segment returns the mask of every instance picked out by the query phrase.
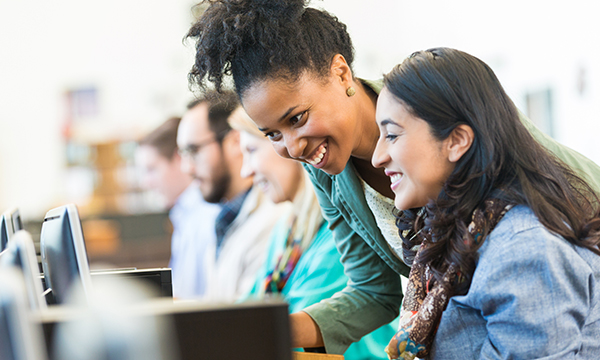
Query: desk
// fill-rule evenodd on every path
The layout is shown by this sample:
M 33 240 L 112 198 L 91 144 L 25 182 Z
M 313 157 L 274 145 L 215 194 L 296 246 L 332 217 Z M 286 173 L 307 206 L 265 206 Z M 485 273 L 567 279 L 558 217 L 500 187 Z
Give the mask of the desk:
M 323 354 L 315 353 L 297 352 L 293 352 L 292 355 L 292 360 L 342 360 L 344 359 L 343 355 Z

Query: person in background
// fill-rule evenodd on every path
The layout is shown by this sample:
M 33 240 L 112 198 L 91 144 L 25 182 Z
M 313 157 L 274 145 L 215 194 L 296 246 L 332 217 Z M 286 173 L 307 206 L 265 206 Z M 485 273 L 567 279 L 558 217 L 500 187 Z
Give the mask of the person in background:
M 364 80 L 355 76 L 352 69 L 354 50 L 345 25 L 328 12 L 309 7 L 305 0 L 215 0 L 210 2 L 202 17 L 189 29 L 188 38 L 195 40 L 196 51 L 195 62 L 189 74 L 189 82 L 201 88 L 209 83 L 218 90 L 232 76 L 235 89 L 245 110 L 281 156 L 302 162 L 313 184 L 326 221 L 333 233 L 349 282 L 342 292 L 291 315 L 293 345 L 299 347 L 324 347 L 328 353 L 341 354 L 355 341 L 398 316 L 403 296 L 400 275 L 408 276 L 410 259 L 403 255 L 411 250 L 402 240 L 395 225 L 393 194 L 390 188 L 390 179 L 383 170 L 373 167 L 371 160 L 379 135 L 379 130 L 375 121 L 376 104 L 381 82 Z M 600 168 L 590 160 L 544 135 L 525 117 L 520 117 L 535 139 L 572 167 L 596 188 L 600 190 Z
M 203 197 L 208 203 L 217 204 L 221 207 L 213 226 L 216 236 L 216 241 L 203 260 L 206 266 L 208 274 L 207 298 L 211 300 L 234 301 L 252 286 L 256 273 L 264 261 L 268 236 L 282 211 L 281 206 L 276 206 L 257 188 L 252 186 L 252 178 L 242 178 L 240 172 L 242 165 L 242 155 L 239 142 L 239 132 L 231 129 L 227 120 L 239 103 L 234 93 L 220 93 L 208 92 L 203 97 L 192 102 L 183 116 L 178 131 L 177 142 L 182 159 L 182 170 L 196 180 Z
M 489 67 L 476 57 L 454 49 L 436 48 L 414 53 L 384 77 L 384 87 L 378 98 L 376 117 L 380 135 L 373 157 L 374 166 L 383 168 L 390 178 L 396 208 L 404 212 L 398 219 L 399 228 L 416 249 L 406 296 L 403 303 L 399 330 L 388 348 L 390 358 L 467 359 L 598 359 L 600 351 L 600 203 L 597 193 L 569 167 L 537 142 L 519 119 L 518 111 Z
M 312 185 L 300 163 L 279 156 L 240 105 L 228 119 L 232 128 L 240 131 L 240 143 L 243 155 L 242 177 L 253 177 L 255 186 L 259 187 L 274 203 L 291 202 L 292 206 L 279 220 L 270 236 L 265 263 L 258 272 L 254 285 L 250 291 L 243 296 L 244 300 L 274 296 L 281 296 L 289 305 L 289 311 L 293 313 L 329 297 L 346 286 L 348 278 L 344 275 L 339 253 L 336 248 L 333 236 L 321 214 L 321 210 Z M 388 324 L 375 331 L 349 347 L 343 357 L 348 360 L 369 359 L 387 359 L 384 349 L 390 338 L 395 334 L 396 326 Z
M 202 197 L 197 185 L 193 181 L 192 177 L 181 171 L 181 158 L 177 151 L 177 131 L 181 118 L 174 117 L 169 119 L 140 140 L 135 152 L 135 162 L 140 171 L 140 184 L 142 188 L 155 191 L 163 197 L 173 228 L 169 266 L 172 270 L 173 296 L 177 298 L 194 298 L 203 296 L 206 288 L 206 272 L 202 263 L 206 249 L 211 247 L 215 240 L 214 222 L 220 209 L 218 205 L 207 203 Z

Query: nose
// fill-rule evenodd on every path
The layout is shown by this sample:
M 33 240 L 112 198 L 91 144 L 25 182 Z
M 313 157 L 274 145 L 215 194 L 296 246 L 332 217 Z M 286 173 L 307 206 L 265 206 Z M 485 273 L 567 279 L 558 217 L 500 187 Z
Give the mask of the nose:
M 377 144 L 372 157 L 371 161 L 373 166 L 376 168 L 384 167 L 388 163 L 390 159 L 389 155 L 387 151 L 387 147 L 381 137 L 377 140 Z
M 289 156 L 294 159 L 298 159 L 303 156 L 307 145 L 307 141 L 302 137 L 300 137 L 294 134 L 287 134 L 284 138 L 284 145 L 286 149 Z
M 246 178 L 250 177 L 254 175 L 254 170 L 252 166 L 250 161 L 249 156 L 245 155 L 243 157 L 242 166 L 240 172 L 240 174 L 242 178 Z

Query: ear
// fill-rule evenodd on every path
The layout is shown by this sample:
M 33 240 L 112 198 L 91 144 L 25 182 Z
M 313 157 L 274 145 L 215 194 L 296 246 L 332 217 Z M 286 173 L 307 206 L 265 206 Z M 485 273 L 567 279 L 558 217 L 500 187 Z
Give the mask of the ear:
M 345 58 L 340 54 L 336 54 L 333 58 L 331 63 L 330 72 L 336 82 L 342 84 L 346 88 L 352 86 L 352 82 L 353 78 L 352 72 Z
M 454 129 L 448 138 L 447 148 L 448 150 L 448 158 L 450 162 L 456 162 L 468 151 L 472 144 L 474 139 L 474 133 L 471 127 L 465 124 L 461 124 Z

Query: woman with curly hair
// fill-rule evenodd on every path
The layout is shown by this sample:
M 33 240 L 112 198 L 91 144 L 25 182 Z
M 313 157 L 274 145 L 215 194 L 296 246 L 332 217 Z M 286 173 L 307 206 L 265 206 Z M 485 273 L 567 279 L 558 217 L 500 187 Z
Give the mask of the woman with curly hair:
M 352 70 L 354 51 L 345 25 L 329 13 L 306 6 L 305 0 L 210 0 L 204 14 L 189 30 L 188 37 L 196 41 L 195 63 L 189 75 L 190 83 L 203 87 L 209 82 L 219 90 L 231 75 L 237 93 L 245 110 L 281 156 L 302 162 L 314 186 L 324 217 L 333 233 L 349 281 L 345 289 L 332 297 L 291 315 L 293 344 L 300 347 L 324 347 L 328 353 L 342 354 L 349 345 L 375 329 L 397 317 L 402 299 L 400 275 L 408 276 L 411 246 L 399 236 L 395 223 L 393 196 L 389 181 L 383 170 L 373 167 L 371 160 L 379 135 L 375 119 L 376 102 L 382 82 L 371 82 L 355 77 Z M 600 170 L 593 162 L 547 138 L 526 119 L 522 119 L 535 138 L 591 181 L 600 181 Z
M 264 265 L 259 269 L 254 284 L 249 292 L 243 295 L 241 300 L 262 299 L 278 296 L 287 302 L 290 313 L 294 313 L 331 296 L 344 288 L 348 280 L 340 260 L 340 255 L 336 248 L 332 233 L 323 217 L 314 189 L 301 163 L 280 157 L 275 151 L 272 146 L 240 106 L 231 115 L 228 120 L 231 127 L 240 132 L 240 144 L 243 155 L 243 164 L 241 172 L 243 177 L 252 177 L 255 185 L 265 192 L 273 202 L 278 204 L 288 201 L 291 205 L 289 210 L 282 214 L 269 237 Z M 396 332 L 397 320 L 377 329 L 351 345 L 343 354 L 345 360 L 365 360 L 388 359 L 383 349 Z
M 566 165 L 537 143 L 519 119 L 518 112 L 491 69 L 482 61 L 461 51 L 445 48 L 437 48 L 415 53 L 384 77 L 384 87 L 378 99 L 376 117 L 381 132 L 372 161 L 390 177 L 396 208 L 405 212 L 399 219 L 399 227 L 418 250 L 412 264 L 407 293 L 402 306 L 400 329 L 387 348 L 390 358 L 412 359 L 416 356 L 434 359 L 597 359 L 600 353 L 600 221 L 598 197 L 592 188 Z

